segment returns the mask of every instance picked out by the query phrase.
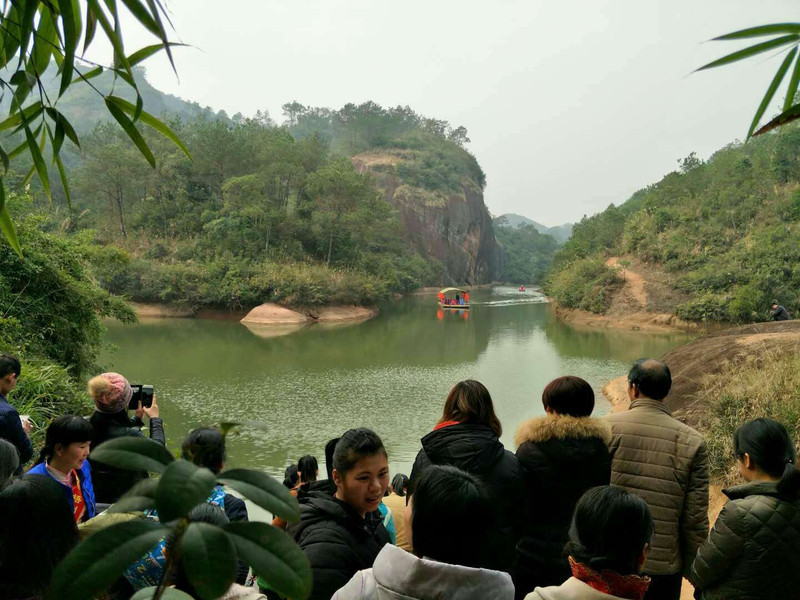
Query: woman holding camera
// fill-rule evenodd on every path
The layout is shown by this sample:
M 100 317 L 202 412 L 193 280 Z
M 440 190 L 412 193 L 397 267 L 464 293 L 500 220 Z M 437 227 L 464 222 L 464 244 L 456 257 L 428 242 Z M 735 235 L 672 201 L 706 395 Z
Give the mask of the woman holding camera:
M 88 384 L 88 388 L 95 405 L 95 411 L 90 419 L 94 432 L 91 445 L 92 450 L 107 440 L 127 436 L 142 436 L 141 427 L 145 426 L 141 416 L 147 415 L 149 419 L 150 438 L 166 446 L 163 423 L 159 416 L 159 408 L 154 394 L 151 406 L 146 407 L 139 401 L 132 420 L 128 415 L 129 404 L 133 395 L 133 391 L 127 379 L 120 374 L 111 372 L 102 374 L 91 379 Z M 111 504 L 115 502 L 138 482 L 148 477 L 148 472 L 125 470 L 91 461 L 95 493 L 97 503 Z

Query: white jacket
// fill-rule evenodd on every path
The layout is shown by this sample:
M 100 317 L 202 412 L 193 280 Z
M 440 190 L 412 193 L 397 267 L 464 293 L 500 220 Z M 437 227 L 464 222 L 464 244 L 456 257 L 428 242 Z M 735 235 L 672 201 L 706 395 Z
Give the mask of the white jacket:
M 594 589 L 587 584 L 571 576 L 569 579 L 559 586 L 552 586 L 543 588 L 539 587 L 535 588 L 534 591 L 527 595 L 524 600 L 625 600 L 617 596 L 610 595 Z
M 436 600 L 514 600 L 514 587 L 510 577 L 507 573 L 485 569 L 480 569 L 448 564 L 417 557 L 395 546 L 386 544 L 374 561 L 373 568 L 357 572 L 350 581 L 333 596 L 332 600 L 409 600 L 413 599 Z

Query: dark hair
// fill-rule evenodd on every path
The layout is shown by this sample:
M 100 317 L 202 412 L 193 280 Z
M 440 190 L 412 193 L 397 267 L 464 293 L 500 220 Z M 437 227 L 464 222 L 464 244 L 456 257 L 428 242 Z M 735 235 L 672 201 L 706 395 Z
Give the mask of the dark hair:
M 332 481 L 333 479 L 332 473 L 333 469 L 333 458 L 335 450 L 336 445 L 340 438 L 338 437 L 330 440 L 326 443 L 325 448 L 325 455 L 327 478 Z
M 39 597 L 49 585 L 53 571 L 78 541 L 78 531 L 69 505 L 58 483 L 49 476 L 39 475 L 28 475 L 23 478 L 13 477 L 0 488 L 0 512 L 3 516 L 3 525 L 0 529 L 0 596 L 15 598 L 34 596 Z
M 564 376 L 553 380 L 546 386 L 542 394 L 542 401 L 545 409 L 549 409 L 559 415 L 567 415 L 575 417 L 585 417 L 591 415 L 595 402 L 594 392 L 590 384 L 583 379 L 575 376 Z
M 297 467 L 300 475 L 300 479 L 301 483 L 305 483 L 315 481 L 317 480 L 318 461 L 314 456 L 306 455 L 299 459 Z
M 662 361 L 655 359 L 640 359 L 635 362 L 628 375 L 628 382 L 637 386 L 643 396 L 656 400 L 660 400 L 666 397 L 670 390 L 672 381 L 669 367 Z
M 13 444 L 2 438 L 0 438 L 0 484 L 4 483 L 10 477 L 16 472 L 19 466 L 19 453 L 17 449 Z
M 0 355 L 0 379 L 11 373 L 14 373 L 18 378 L 21 372 L 21 364 L 17 357 L 4 353 Z
M 93 428 L 89 421 L 85 418 L 77 415 L 68 414 L 60 417 L 51 422 L 47 429 L 45 439 L 45 444 L 41 451 L 35 464 L 41 463 L 52 458 L 55 452 L 55 446 L 59 444 L 65 447 L 72 443 L 91 442 L 93 435 Z
M 411 524 L 414 553 L 440 562 L 477 568 L 486 567 L 489 556 L 487 549 L 491 544 L 490 537 L 495 533 L 493 500 L 490 492 L 478 478 L 455 467 L 433 465 L 424 470 L 416 483 L 412 504 Z
M 488 389 L 478 381 L 469 379 L 458 383 L 452 388 L 446 399 L 442 416 L 439 422 L 456 421 L 460 423 L 478 423 L 488 425 L 499 438 L 502 434 L 502 426 L 494 411 L 492 399 Z
M 216 506 L 209 503 L 202 503 L 194 508 L 190 513 L 188 519 L 190 523 L 206 523 L 221 527 L 231 522 L 223 510 Z M 178 560 L 175 566 L 174 584 L 177 589 L 187 593 L 194 597 L 199 597 L 191 584 L 188 577 L 182 560 Z M 174 537 L 167 542 L 166 552 L 169 553 L 174 542 Z
M 653 521 L 647 504 L 639 497 L 621 488 L 609 486 L 598 486 L 586 491 L 577 503 L 569 533 L 569 539 L 565 550 L 575 560 L 599 571 L 609 569 L 622 575 L 639 574 L 639 560 L 645 545 L 651 541 L 654 531 Z
M 284 475 L 283 485 L 289 489 L 293 489 L 297 484 L 299 480 L 298 467 L 293 464 L 286 467 Z
M 795 466 L 796 456 L 795 446 L 785 427 L 780 423 L 771 419 L 760 418 L 747 422 L 738 428 L 734 435 L 734 453 L 741 460 L 746 452 L 752 460 L 763 472 L 775 478 L 780 478 L 777 485 L 778 492 L 785 493 L 793 493 L 800 490 L 800 470 Z
M 404 474 L 398 472 L 393 478 L 390 486 L 394 493 L 399 496 L 404 496 L 408 487 L 409 483 L 409 478 Z
M 205 427 L 192 430 L 184 441 L 181 448 L 181 457 L 197 465 L 206 468 L 218 475 L 226 457 L 225 438 L 218 429 Z
M 368 457 L 381 453 L 388 458 L 386 451 L 380 438 L 374 431 L 366 428 L 359 428 L 346 431 L 336 444 L 333 456 L 333 468 L 342 476 L 352 469 L 361 458 Z

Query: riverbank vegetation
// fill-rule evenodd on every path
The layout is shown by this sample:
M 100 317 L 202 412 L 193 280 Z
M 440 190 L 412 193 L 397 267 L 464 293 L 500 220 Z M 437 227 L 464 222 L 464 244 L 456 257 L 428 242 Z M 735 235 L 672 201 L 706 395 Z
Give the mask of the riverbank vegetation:
M 705 377 L 704 384 L 696 396 L 703 398 L 699 427 L 704 433 L 708 445 L 710 474 L 714 480 L 729 484 L 736 480 L 736 468 L 730 459 L 733 455 L 733 434 L 741 424 L 756 415 L 773 419 L 787 425 L 794 424 L 794 430 L 789 432 L 795 439 L 800 433 L 800 356 L 796 353 L 782 353 L 769 352 L 762 356 L 753 356 L 743 363 L 725 368 L 723 372 Z
M 511 283 L 530 284 L 539 284 L 543 283 L 558 245 L 557 241 L 550 235 L 542 234 L 532 225 L 522 225 L 518 227 L 500 226 L 495 219 L 495 236 L 505 252 L 504 280 Z
M 770 301 L 776 299 L 794 313 L 800 312 L 800 183 L 800 128 L 795 123 L 773 134 L 762 136 L 744 144 L 734 143 L 717 152 L 704 162 L 693 154 L 681 161 L 678 170 L 669 174 L 658 183 L 636 192 L 629 200 L 583 220 L 574 227 L 572 237 L 555 256 L 545 290 L 563 305 L 601 313 L 608 309 L 616 282 L 611 270 L 603 264 L 603 259 L 613 255 L 634 257 L 667 274 L 671 286 L 687 299 L 669 308 L 685 320 L 744 322 L 767 320 Z M 591 299 L 602 292 L 602 299 Z

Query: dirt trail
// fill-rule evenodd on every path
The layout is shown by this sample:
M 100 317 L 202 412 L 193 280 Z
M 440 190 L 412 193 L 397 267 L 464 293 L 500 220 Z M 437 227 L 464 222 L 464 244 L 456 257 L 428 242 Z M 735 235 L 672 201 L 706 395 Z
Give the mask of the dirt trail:
M 625 283 L 623 291 L 628 293 L 632 298 L 640 304 L 643 309 L 647 307 L 647 295 L 645 289 L 645 280 L 640 274 L 625 268 L 619 264 L 619 257 L 610 257 L 606 262 L 606 266 L 620 270 L 618 271 Z

